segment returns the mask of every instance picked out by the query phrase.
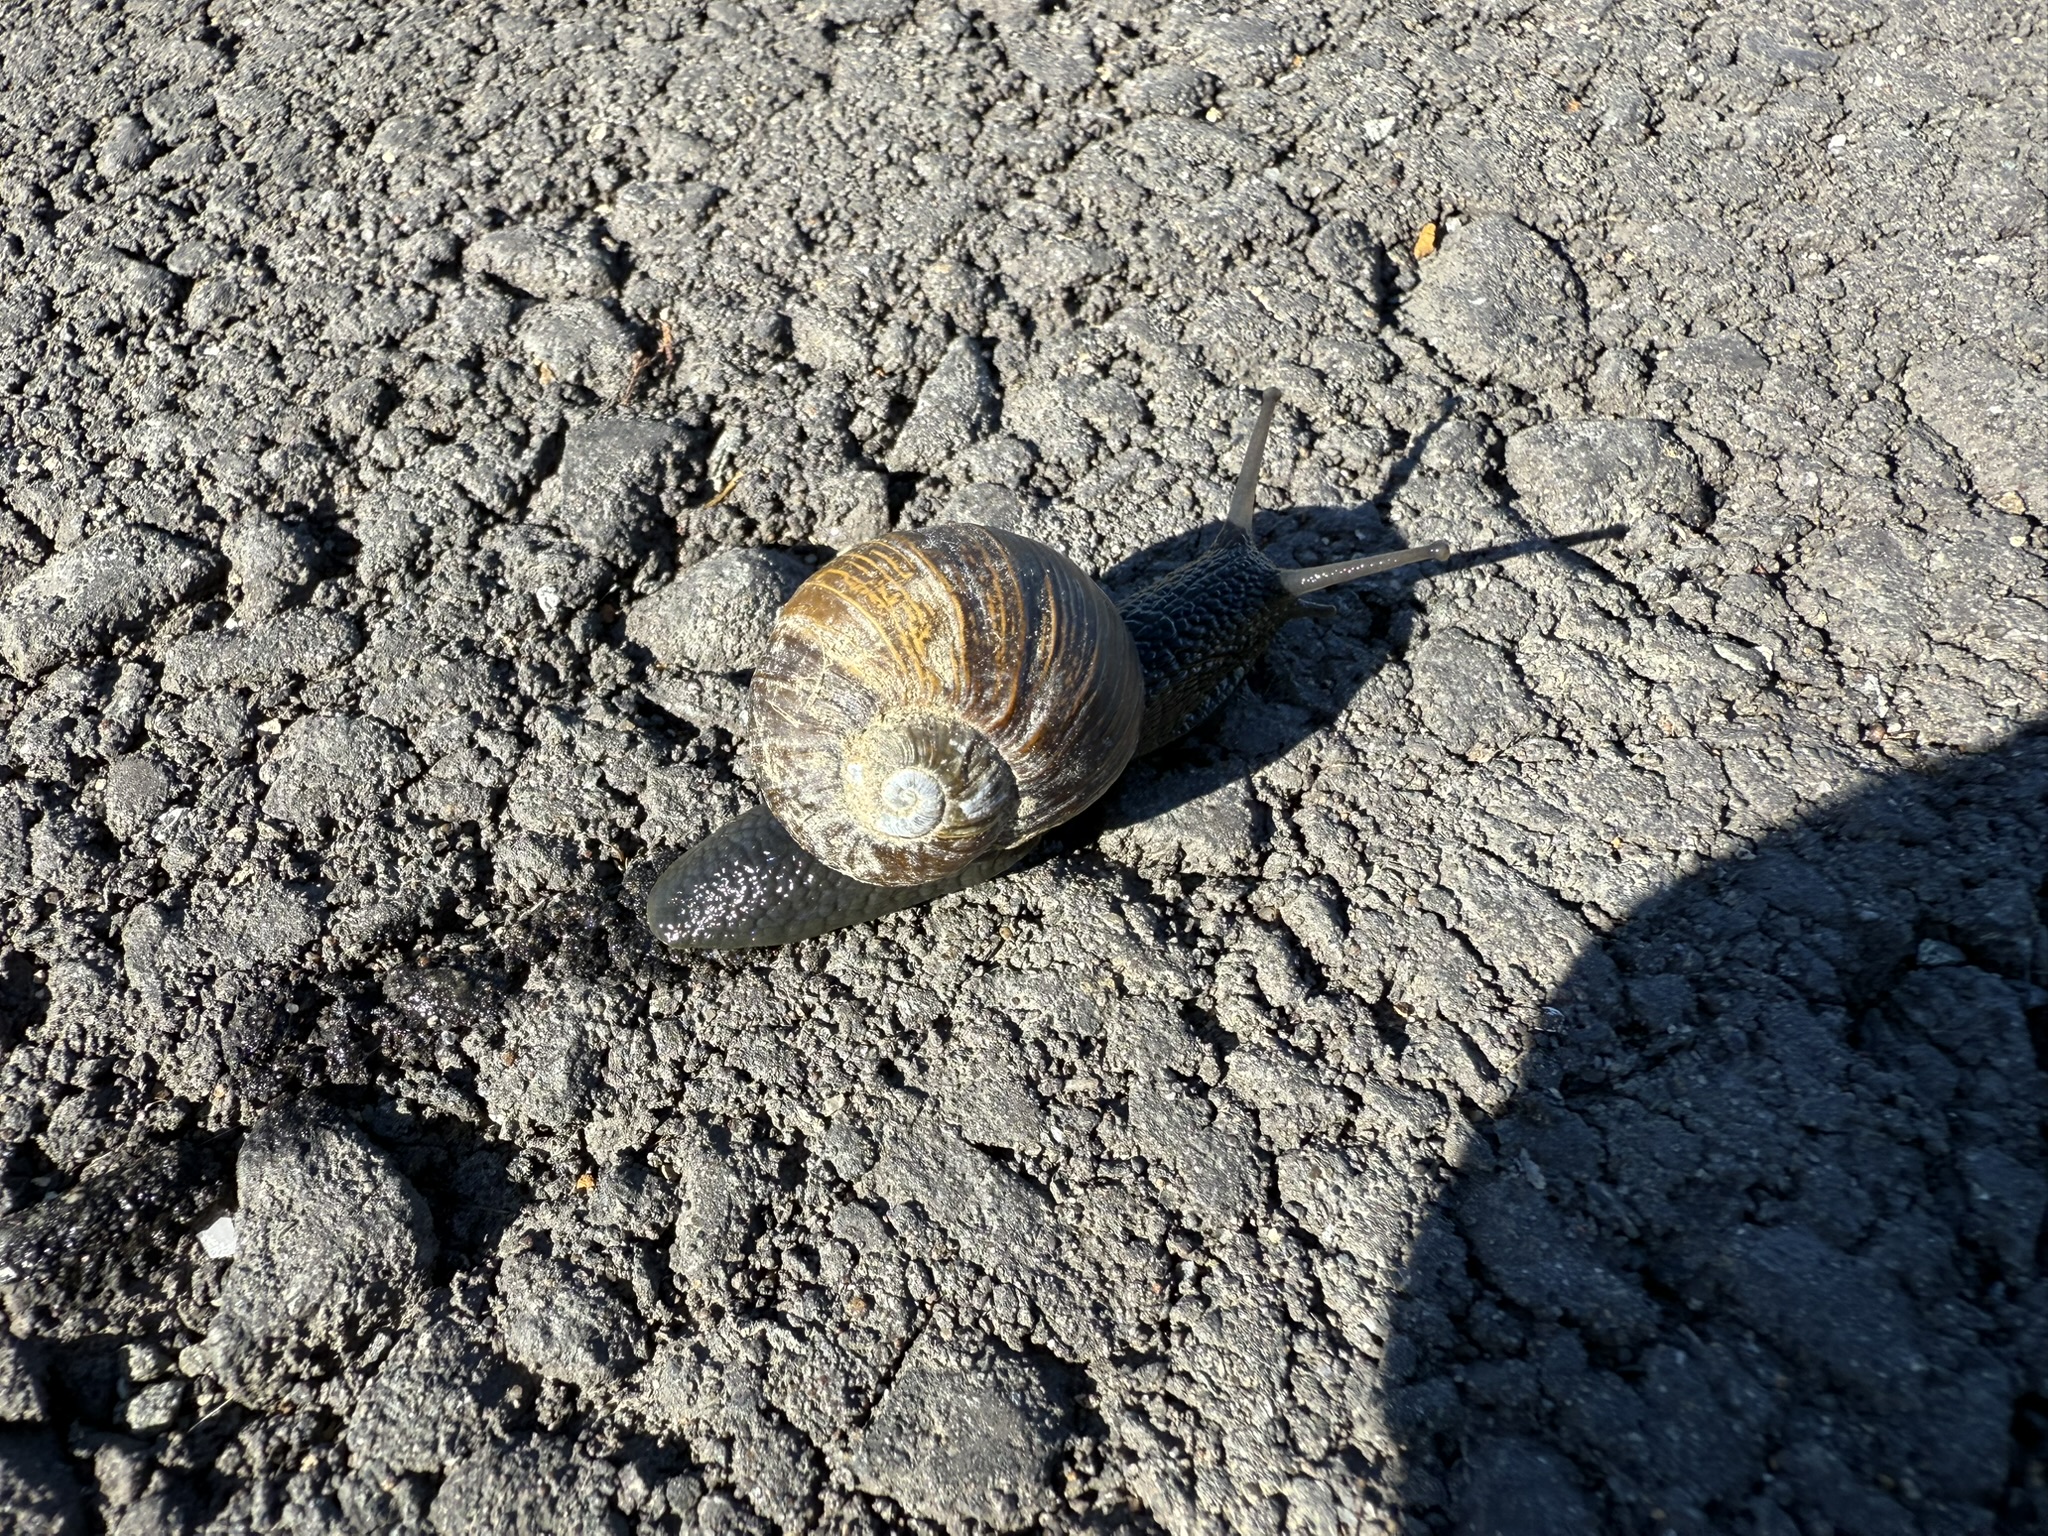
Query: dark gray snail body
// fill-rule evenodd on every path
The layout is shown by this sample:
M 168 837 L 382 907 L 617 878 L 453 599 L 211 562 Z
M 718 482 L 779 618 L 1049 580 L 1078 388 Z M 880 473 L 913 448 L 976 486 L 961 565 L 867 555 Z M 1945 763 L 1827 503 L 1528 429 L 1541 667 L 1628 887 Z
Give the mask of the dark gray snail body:
M 1099 799 L 1131 758 L 1177 739 L 1228 699 L 1283 624 L 1306 613 L 1306 593 L 1448 552 L 1441 544 L 1307 570 L 1284 570 L 1262 556 L 1250 537 L 1253 495 L 1277 391 L 1266 391 L 1222 535 L 1198 558 L 1116 605 L 1057 553 L 1013 536 L 957 526 L 889 536 L 845 553 L 811 578 L 785 608 L 753 690 L 757 759 L 768 801 L 728 821 L 667 868 L 651 890 L 646 917 L 657 938 L 680 949 L 733 949 L 781 944 L 874 919 L 995 877 L 1019 861 L 1042 834 Z

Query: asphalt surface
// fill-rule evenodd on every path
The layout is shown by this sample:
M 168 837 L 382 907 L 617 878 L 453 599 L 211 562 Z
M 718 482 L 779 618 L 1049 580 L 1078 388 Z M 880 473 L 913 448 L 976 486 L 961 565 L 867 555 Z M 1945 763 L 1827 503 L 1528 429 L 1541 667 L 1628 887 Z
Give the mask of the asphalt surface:
M 799 6 L 216 4 L 13 6 L 0 30 L 0 1362 L 0 1505 L 22 1533 L 1044 1531 L 1159 1533 L 1998 1533 L 2048 1525 L 2048 1160 L 2048 735 L 2048 19 L 2023 5 L 1062 7 L 833 0 Z M 1446 539 L 1459 555 L 1371 581 L 1281 635 L 1236 700 L 1007 875 L 928 907 L 777 952 L 667 955 L 639 915 L 663 864 L 751 801 L 743 682 L 773 607 L 832 550 L 887 529 L 967 518 L 1044 540 L 1124 592 L 1201 547 L 1265 385 L 1283 390 L 1257 532 L 1286 565 Z

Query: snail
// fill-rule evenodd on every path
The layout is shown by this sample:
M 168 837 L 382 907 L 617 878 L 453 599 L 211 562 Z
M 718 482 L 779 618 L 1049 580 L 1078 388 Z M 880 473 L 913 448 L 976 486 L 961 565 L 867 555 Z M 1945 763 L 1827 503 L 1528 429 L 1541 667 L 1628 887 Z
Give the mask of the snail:
M 782 944 L 863 922 L 990 879 L 1016 864 L 1044 832 L 1078 815 L 1107 791 L 1134 757 L 1175 740 L 1227 700 L 1282 625 L 1313 610 L 1308 593 L 1448 553 L 1441 543 L 1301 570 L 1280 569 L 1253 545 L 1251 526 L 1258 475 L 1278 390 L 1265 391 L 1223 530 L 1206 552 L 1119 603 L 1057 550 L 1006 532 L 963 523 L 888 534 L 846 550 L 803 583 L 780 611 L 750 688 L 751 757 L 765 802 L 728 821 L 671 864 L 651 889 L 646 920 L 659 939 L 681 949 L 731 949 Z

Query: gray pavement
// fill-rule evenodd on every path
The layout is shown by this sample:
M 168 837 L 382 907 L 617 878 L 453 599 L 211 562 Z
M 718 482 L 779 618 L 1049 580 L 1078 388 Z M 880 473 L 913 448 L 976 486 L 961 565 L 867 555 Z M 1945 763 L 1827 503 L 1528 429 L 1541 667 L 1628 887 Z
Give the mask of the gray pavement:
M 0 45 L 0 1496 L 19 1532 L 847 1532 L 1973 1534 L 2048 1525 L 2048 1287 L 2041 1274 L 2048 1023 L 2048 14 L 1992 4 L 1175 6 L 824 0 L 822 5 L 95 3 L 11 7 Z M 1126 591 L 1200 547 L 1265 385 L 1282 389 L 1258 536 L 1287 565 L 1445 538 L 1462 555 L 1372 581 L 1281 636 L 1239 697 L 1011 874 L 925 909 L 778 952 L 675 958 L 653 946 L 638 911 L 663 862 L 747 803 L 744 680 L 767 613 L 831 550 L 887 529 L 969 518 L 1032 535 Z

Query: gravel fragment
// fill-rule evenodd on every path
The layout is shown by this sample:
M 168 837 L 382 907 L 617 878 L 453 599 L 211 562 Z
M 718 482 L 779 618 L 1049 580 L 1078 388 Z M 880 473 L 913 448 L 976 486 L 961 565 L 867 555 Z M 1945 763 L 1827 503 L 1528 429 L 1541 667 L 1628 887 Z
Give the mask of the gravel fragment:
M 11 1424 L 30 1424 L 43 1422 L 48 1412 L 48 1396 L 39 1372 L 34 1368 L 22 1343 L 7 1337 L 0 1337 L 0 1422 Z
M 84 1504 L 78 1484 L 55 1438 L 40 1432 L 0 1431 L 0 1508 L 9 1512 L 11 1529 L 21 1536 L 75 1536 L 86 1529 Z
M 633 334 L 609 307 L 594 299 L 561 299 L 538 304 L 521 316 L 514 330 L 515 340 L 529 360 L 549 379 L 583 385 L 606 400 L 619 398 L 628 383 L 638 351 Z
M 1627 523 L 1632 540 L 1640 545 L 1673 522 L 1695 531 L 1706 524 L 1708 506 L 1696 458 L 1665 422 L 1581 420 L 1549 423 L 1516 433 L 1505 446 L 1507 476 L 1540 528 L 1557 536 L 1617 523 Z
M 450 1318 L 431 1318 L 402 1335 L 353 1409 L 347 1426 L 351 1444 L 386 1467 L 408 1472 L 437 1473 L 504 1440 L 508 1425 L 516 1420 L 520 1393 L 519 1374 Z
M 927 1332 L 913 1345 L 856 1443 L 848 1469 L 858 1486 L 893 1499 L 911 1513 L 931 1520 L 973 1520 L 999 1530 L 1025 1529 L 1051 1508 L 1050 1463 L 1064 1441 L 1068 1412 L 1064 1397 L 1045 1372 L 1025 1361 L 1008 1357 L 984 1340 L 942 1341 Z
M 167 693 L 190 695 L 233 686 L 274 688 L 296 679 L 317 678 L 330 673 L 362 649 L 362 637 L 356 622 L 347 615 L 303 610 L 280 614 L 247 628 L 208 631 L 184 637 L 167 649 L 161 681 Z
M 239 1239 L 233 1215 L 224 1213 L 202 1228 L 197 1235 L 197 1241 L 207 1258 L 217 1261 L 235 1258 L 239 1250 Z
M 765 650 L 774 617 L 809 572 L 791 557 L 772 550 L 742 549 L 722 552 L 692 566 L 661 590 L 637 602 L 627 616 L 627 637 L 647 648 L 661 665 L 694 671 L 728 673 L 750 669 Z
M 162 762 L 147 753 L 117 757 L 108 767 L 104 796 L 104 817 L 109 830 L 123 842 L 133 840 L 150 827 L 176 795 L 176 785 Z
M 979 347 L 971 338 L 955 338 L 920 390 L 913 411 L 889 451 L 888 466 L 895 471 L 935 471 L 972 444 L 996 430 L 1000 414 L 1000 402 L 995 377 Z
M 1189 793 L 1204 781 L 1157 774 L 1143 768 L 1126 775 L 1105 807 L 1110 825 L 1099 844 L 1108 856 L 1139 869 L 1197 876 L 1241 876 L 1255 873 L 1266 844 L 1263 812 L 1245 781 L 1234 777 L 1203 793 Z
M 1459 1492 L 1459 1536 L 1562 1536 L 1590 1529 L 1597 1525 L 1569 1464 L 1556 1454 L 1525 1440 L 1500 1440 L 1482 1444 L 1467 1458 Z
M 1452 752 L 1501 751 L 1523 737 L 1543 729 L 1545 714 L 1511 658 L 1494 646 L 1454 630 L 1429 637 L 1410 657 L 1414 703 L 1427 729 Z
M 221 547 L 230 562 L 232 582 L 240 588 L 238 611 L 247 618 L 260 618 L 276 613 L 303 593 L 318 564 L 318 544 L 305 529 L 282 523 L 274 518 L 253 514 L 238 521 L 222 535 Z
M 385 1154 L 335 1110 L 306 1098 L 274 1109 L 250 1131 L 237 1161 L 238 1253 L 223 1287 L 221 1308 L 197 1355 L 233 1398 L 253 1406 L 267 1402 L 294 1381 L 329 1374 L 337 1354 L 344 1358 L 417 1295 L 434 1256 L 435 1241 L 426 1205 Z
M 530 1253 L 509 1258 L 500 1273 L 499 1285 L 504 1307 L 506 1349 L 512 1359 L 546 1378 L 595 1389 L 629 1374 L 646 1359 L 646 1338 L 635 1314 L 593 1277 L 564 1262 Z
M 677 456 L 687 444 L 688 435 L 670 424 L 651 420 L 600 418 L 573 426 L 565 439 L 560 465 L 536 499 L 536 509 L 560 526 L 596 556 L 622 564 L 632 564 L 663 539 L 663 501 Z
M 1584 366 L 1587 329 L 1584 296 L 1572 267 L 1547 240 L 1508 214 L 1481 214 L 1447 237 L 1439 253 L 1423 264 L 1421 285 L 1402 305 L 1401 316 L 1462 373 L 1478 381 L 1495 378 L 1531 391 L 1555 387 L 1578 375 Z
M 598 252 L 562 236 L 526 227 L 511 227 L 490 233 L 469 244 L 463 258 L 466 269 L 496 278 L 530 296 L 546 300 L 605 299 L 616 291 L 610 267 Z
M 1731 1287 L 1745 1315 L 1778 1347 L 1838 1382 L 1845 1389 L 1900 1402 L 1917 1391 L 1926 1365 L 1915 1345 L 1915 1328 L 1904 1298 L 1883 1274 L 1865 1261 L 1838 1252 L 1812 1233 L 1794 1226 L 1746 1232 L 1732 1256 Z
M 86 658 L 119 636 L 204 591 L 222 576 L 225 565 L 213 552 L 154 529 L 123 527 L 99 534 L 56 556 L 10 590 L 0 605 L 0 652 L 18 677 L 31 679 L 64 661 Z
M 2048 380 L 2036 369 L 2019 367 L 1980 347 L 1915 361 L 1904 377 L 1904 392 L 1909 406 L 1955 448 L 1969 467 L 1977 492 L 1991 503 L 2017 496 L 2020 509 L 2038 517 L 2048 508 L 2048 449 L 2038 425 L 2048 417 Z
M 627 1525 L 611 1507 L 612 1470 L 576 1455 L 565 1440 L 552 1435 L 537 1435 L 478 1452 L 453 1466 L 433 1499 L 429 1519 L 438 1536 L 624 1536 Z
M 419 774 L 422 766 L 395 731 L 376 719 L 311 714 L 294 721 L 280 735 L 276 752 L 262 767 L 262 778 L 269 787 L 264 803 L 268 814 L 315 836 L 324 825 L 355 816 L 362 807 L 388 803 L 395 790 Z

